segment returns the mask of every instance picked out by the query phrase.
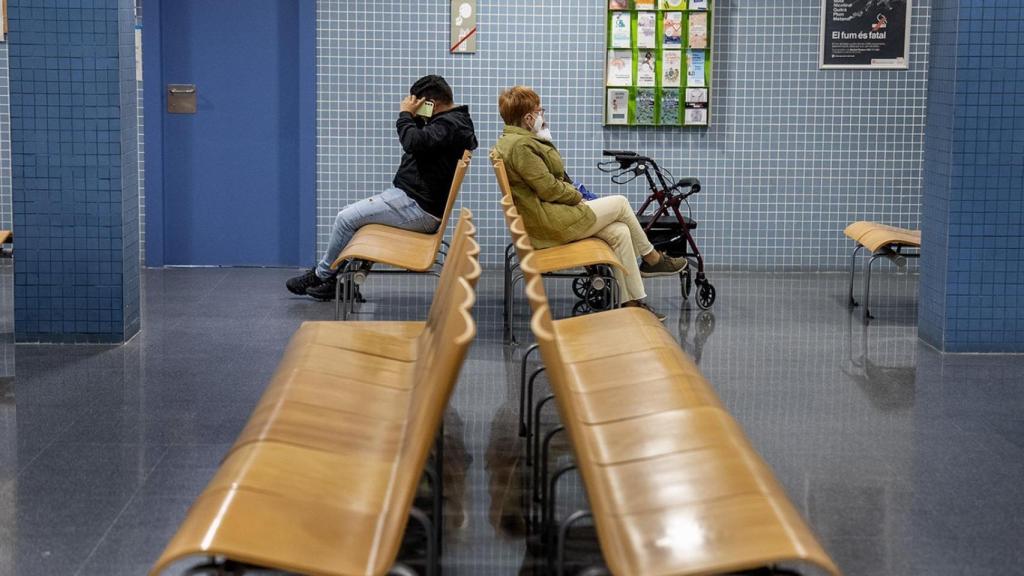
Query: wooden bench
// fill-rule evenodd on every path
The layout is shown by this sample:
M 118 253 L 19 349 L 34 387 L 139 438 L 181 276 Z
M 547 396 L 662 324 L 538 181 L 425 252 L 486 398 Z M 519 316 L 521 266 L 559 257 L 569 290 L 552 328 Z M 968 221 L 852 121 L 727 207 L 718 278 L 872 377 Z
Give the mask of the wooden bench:
M 209 485 L 201 494 L 150 573 L 155 576 L 182 559 L 199 556 L 210 558 L 206 570 L 260 568 L 330 576 L 382 575 L 393 569 L 409 516 L 422 523 L 427 534 L 427 574 L 435 574 L 440 540 L 442 457 L 435 453 L 434 466 L 424 470 L 448 401 L 476 328 L 471 315 L 480 268 L 470 212 L 463 209 L 426 322 L 307 322 L 297 331 L 260 403 Z M 425 471 L 434 488 L 433 519 L 413 507 L 414 496 Z
M 868 221 L 857 221 L 844 228 L 844 234 L 855 242 L 855 247 L 851 255 L 849 290 L 849 301 L 851 308 L 858 305 L 853 294 L 856 258 L 861 249 L 866 248 L 870 255 L 864 265 L 864 321 L 874 318 L 870 313 L 870 289 L 871 267 L 876 260 L 884 256 L 902 267 L 906 258 L 920 258 L 921 236 L 920 230 L 905 229 Z
M 13 232 L 9 230 L 0 230 L 0 245 L 11 243 L 13 242 Z M 12 249 L 5 249 L 0 252 L 0 256 L 5 257 L 10 257 L 12 254 L 13 247 Z
M 359 228 L 350 241 L 331 265 L 331 269 L 338 271 L 335 299 L 335 319 L 348 319 L 355 302 L 355 286 L 364 282 L 371 264 L 381 264 L 393 267 L 388 270 L 379 270 L 378 273 L 404 274 L 437 274 L 434 267 L 441 264 L 439 257 L 444 255 L 444 235 L 457 197 L 472 157 L 472 152 L 467 149 L 457 164 L 447 201 L 438 229 L 434 233 L 426 234 L 378 224 L 370 224 Z
M 623 274 L 627 273 L 610 246 L 599 238 L 587 238 L 581 240 L 536 251 L 535 266 L 547 277 L 571 278 L 575 282 L 584 278 L 595 289 L 603 291 L 602 283 L 607 283 L 611 288 L 612 297 L 608 307 L 616 307 L 619 303 L 618 287 L 611 271 L 616 268 Z M 505 249 L 503 317 L 506 341 L 515 342 L 513 321 L 515 285 L 522 280 L 522 275 L 516 272 L 517 268 L 512 242 Z M 504 212 L 515 205 L 503 160 L 492 150 L 490 156 L 497 182 L 502 194 L 501 205 Z M 595 269 L 596 273 L 580 273 L 580 269 Z M 511 223 L 506 213 L 506 224 Z
M 724 410 L 714 391 L 667 331 L 650 313 L 633 307 L 553 321 L 539 271 L 534 267 L 530 244 L 521 236 L 515 244 L 527 282 L 526 293 L 534 312 L 531 326 L 537 339 L 563 425 L 568 434 L 592 511 L 573 513 L 555 529 L 556 481 L 564 471 L 538 474 L 547 546 L 557 574 L 563 573 L 565 535 L 574 523 L 588 516 L 593 517 L 601 549 L 611 573 L 622 576 L 716 574 L 771 566 L 783 562 L 807 562 L 835 575 L 839 573 L 740 428 Z M 546 470 L 547 455 L 541 455 L 538 463 Z

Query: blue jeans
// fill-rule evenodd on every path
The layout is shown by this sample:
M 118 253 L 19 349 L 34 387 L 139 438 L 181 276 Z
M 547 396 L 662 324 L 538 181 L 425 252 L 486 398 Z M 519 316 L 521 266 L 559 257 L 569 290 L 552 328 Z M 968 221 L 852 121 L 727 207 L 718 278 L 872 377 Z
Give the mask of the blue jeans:
M 380 224 L 422 233 L 432 233 L 437 230 L 441 220 L 425 211 L 401 189 L 389 187 L 382 193 L 346 206 L 338 213 L 334 223 L 328 246 L 323 257 L 317 265 L 316 274 L 322 279 L 327 279 L 336 274 L 331 265 L 351 239 L 359 228 L 368 224 Z

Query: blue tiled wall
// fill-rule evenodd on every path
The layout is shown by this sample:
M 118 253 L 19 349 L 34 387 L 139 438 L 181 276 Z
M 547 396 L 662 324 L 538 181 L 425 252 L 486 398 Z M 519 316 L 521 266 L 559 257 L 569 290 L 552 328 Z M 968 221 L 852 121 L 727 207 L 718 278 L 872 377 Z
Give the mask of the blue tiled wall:
M 121 342 L 138 329 L 138 301 L 137 236 L 137 189 L 126 184 L 136 178 L 133 137 L 126 137 L 123 122 L 136 111 L 121 109 L 129 97 L 134 102 L 135 93 L 123 94 L 123 89 L 134 85 L 133 44 L 124 39 L 126 12 L 130 18 L 131 0 L 9 0 L 9 47 L 14 225 L 18 240 L 15 268 L 15 328 L 17 341 L 82 342 Z
M 0 48 L 0 229 L 10 229 L 12 221 L 11 179 L 10 121 L 9 100 L 8 50 L 6 43 L 1 43 Z
M 933 5 L 933 38 L 926 136 L 922 229 L 924 250 L 922 256 L 920 334 L 925 340 L 943 350 L 962 352 L 1024 352 L 1024 117 L 1024 9 L 1021 2 L 936 0 Z
M 841 270 L 847 266 L 851 245 L 841 232 L 850 221 L 866 219 L 915 228 L 919 225 L 931 0 L 914 0 L 909 71 L 820 70 L 817 65 L 820 0 L 716 0 L 713 23 L 714 41 L 712 125 L 706 129 L 602 127 L 606 1 L 550 2 L 491 0 L 478 2 L 480 28 L 477 55 L 448 55 L 449 2 L 353 2 L 349 0 L 317 0 L 318 105 L 317 214 L 319 248 L 324 248 L 337 209 L 389 185 L 401 153 L 392 127 L 399 100 L 418 75 L 440 72 L 452 82 L 457 101 L 470 105 L 481 146 L 463 188 L 461 203 L 475 212 L 485 265 L 499 266 L 506 235 L 496 200 L 498 194 L 486 155 L 503 127 L 496 108 L 500 89 L 519 82 L 534 86 L 544 99 L 555 140 L 566 159 L 569 172 L 599 194 L 625 193 L 637 207 L 646 193 L 640 182 L 618 187 L 595 168 L 603 148 L 626 148 L 648 153 L 677 174 L 701 177 L 705 189 L 692 200 L 699 243 L 712 270 Z

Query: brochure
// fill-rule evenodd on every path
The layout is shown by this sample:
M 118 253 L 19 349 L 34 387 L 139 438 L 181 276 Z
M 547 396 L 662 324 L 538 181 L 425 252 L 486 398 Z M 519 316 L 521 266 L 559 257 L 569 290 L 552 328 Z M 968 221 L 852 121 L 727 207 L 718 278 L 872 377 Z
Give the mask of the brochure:
M 631 48 L 632 44 L 630 12 L 613 12 L 611 24 L 612 30 L 612 48 Z
M 655 124 L 655 93 L 653 89 L 639 89 L 637 91 L 635 112 L 637 124 Z
M 628 10 L 628 0 L 609 0 L 609 10 Z
M 706 105 L 708 101 L 708 90 L 705 88 L 686 88 L 686 104 L 702 104 Z
M 664 14 L 663 27 L 663 48 L 677 48 L 682 46 L 682 12 L 667 12 Z
M 652 87 L 656 85 L 655 58 L 654 50 L 645 50 L 638 55 L 640 59 L 637 66 L 637 86 Z
M 708 0 L 690 0 L 689 5 L 689 10 L 704 10 L 704 11 L 708 10 Z
M 702 87 L 706 86 L 705 79 L 705 53 L 701 50 L 689 50 L 687 53 L 687 67 L 688 71 L 687 78 L 687 85 L 693 87 Z
M 665 125 L 679 125 L 679 89 L 667 89 L 662 91 L 660 111 L 660 124 Z
M 684 116 L 684 124 L 689 125 L 707 125 L 708 121 L 708 110 L 705 108 L 686 108 Z
M 637 28 L 638 32 L 637 45 L 638 48 L 656 48 L 656 12 L 638 12 L 637 17 Z
M 663 87 L 679 87 L 681 82 L 682 60 L 682 54 L 680 50 L 664 50 L 662 56 L 662 78 L 661 83 Z
M 629 50 L 612 50 L 608 52 L 608 79 L 607 84 L 610 86 L 631 86 L 633 82 L 632 75 L 632 52 Z
M 652 10 L 655 9 L 655 0 L 635 0 L 635 8 L 639 10 L 644 9 Z
M 622 89 L 611 89 L 607 91 L 607 124 L 628 124 L 628 90 Z
M 689 38 L 688 46 L 692 49 L 706 49 L 708 42 L 707 27 L 708 17 L 708 13 L 691 13 L 689 17 L 688 40 Z
M 686 10 L 686 4 L 685 0 L 661 0 L 661 8 L 665 9 Z

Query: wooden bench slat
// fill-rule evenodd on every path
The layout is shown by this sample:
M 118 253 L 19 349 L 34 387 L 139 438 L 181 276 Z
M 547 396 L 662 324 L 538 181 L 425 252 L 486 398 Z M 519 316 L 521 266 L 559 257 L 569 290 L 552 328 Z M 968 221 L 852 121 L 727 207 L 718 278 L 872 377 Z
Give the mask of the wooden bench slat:
M 413 272 L 427 272 L 432 268 L 443 239 L 452 212 L 472 156 L 472 151 L 466 150 L 456 166 L 446 204 L 437 231 L 430 234 L 424 234 L 383 225 L 375 224 L 360 227 L 346 246 L 332 264 L 331 268 L 337 270 L 346 261 L 352 259 L 364 260 L 392 266 Z
M 378 419 L 401 421 L 404 417 L 405 406 L 409 400 L 410 391 L 354 380 L 341 376 L 303 369 L 279 373 L 275 376 L 261 400 L 261 404 L 277 404 L 283 402 L 301 403 L 344 411 L 356 408 L 359 412 Z
M 151 573 L 156 575 L 176 561 L 191 556 L 215 556 L 274 569 L 329 576 L 384 575 L 394 563 L 419 483 L 445 409 L 476 328 L 471 314 L 480 267 L 470 212 L 463 209 L 426 323 L 305 323 L 293 337 L 268 388 L 210 484 L 198 498 Z
M 575 461 L 587 491 L 602 551 L 613 575 L 675 576 L 730 572 L 794 561 L 810 562 L 835 575 L 839 572 L 793 507 L 766 464 L 751 447 L 741 427 L 723 409 L 714 391 L 674 340 L 656 336 L 652 331 L 665 328 L 628 322 L 631 314 L 654 316 L 639 310 L 613 312 L 623 329 L 606 320 L 587 320 L 610 312 L 568 320 L 552 320 L 540 274 L 534 264 L 534 253 L 522 233 L 515 243 L 526 282 L 527 297 L 534 310 L 531 325 L 536 336 L 560 414 L 574 450 Z M 633 347 L 627 340 L 638 339 L 642 344 Z
M 607 535 L 610 540 L 627 542 L 619 554 L 614 550 L 606 557 L 612 572 L 617 575 L 678 576 L 720 574 L 772 565 L 785 561 L 800 560 L 817 565 L 831 574 L 839 574 L 838 570 L 811 535 L 800 517 L 784 497 L 770 494 L 751 494 L 675 507 L 670 512 L 656 511 L 626 516 L 617 516 L 615 522 L 600 523 L 597 527 L 599 535 Z

